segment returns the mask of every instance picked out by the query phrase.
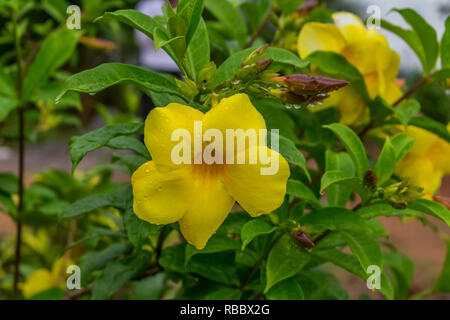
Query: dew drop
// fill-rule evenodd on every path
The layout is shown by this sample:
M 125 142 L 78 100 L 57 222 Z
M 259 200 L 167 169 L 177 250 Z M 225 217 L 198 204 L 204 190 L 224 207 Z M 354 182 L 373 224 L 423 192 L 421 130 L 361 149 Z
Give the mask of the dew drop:
M 96 94 L 93 92 L 92 92 L 88 94 L 92 96 Z
M 55 102 L 56 105 L 60 103 L 60 99 L 56 99 Z

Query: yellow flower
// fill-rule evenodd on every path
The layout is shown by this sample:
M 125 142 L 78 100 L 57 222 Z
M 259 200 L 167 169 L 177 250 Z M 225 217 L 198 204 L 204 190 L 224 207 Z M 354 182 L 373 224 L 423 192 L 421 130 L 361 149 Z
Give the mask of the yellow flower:
M 153 109 L 149 114 L 145 123 L 145 143 L 153 159 L 137 169 L 132 176 L 135 213 L 142 219 L 155 224 L 168 224 L 178 221 L 182 233 L 186 240 L 197 248 L 202 249 L 227 216 L 236 201 L 253 217 L 272 212 L 282 204 L 286 190 L 286 183 L 290 173 L 288 164 L 283 157 L 263 144 L 254 145 L 244 151 L 246 156 L 256 150 L 265 152 L 269 157 L 276 157 L 279 163 L 278 172 L 272 175 L 261 175 L 260 169 L 270 167 L 258 160 L 256 164 L 236 164 L 225 163 L 175 164 L 171 159 L 172 149 L 178 144 L 171 139 L 174 130 L 184 128 L 194 137 L 194 121 L 202 121 L 203 130 L 216 129 L 225 137 L 227 129 L 257 130 L 266 128 L 264 119 L 251 103 L 247 95 L 237 94 L 231 97 L 222 99 L 218 104 L 205 114 L 193 108 L 175 103 Z M 199 154 L 192 153 L 192 158 L 197 158 Z M 200 156 L 205 149 L 204 144 L 200 151 Z M 224 138 L 223 147 L 227 143 Z M 191 150 L 195 150 L 192 143 Z
M 390 49 L 386 38 L 374 29 L 367 30 L 362 21 L 355 15 L 344 11 L 333 14 L 334 24 L 329 24 L 313 22 L 305 24 L 298 37 L 298 52 L 301 58 L 305 58 L 314 51 L 331 51 L 341 54 L 360 71 L 363 76 L 371 99 L 380 94 L 388 103 L 393 103 L 401 96 L 401 92 L 395 83 L 399 68 L 399 57 L 397 53 Z M 351 85 L 333 93 L 330 98 L 326 100 L 322 106 L 312 109 L 317 110 L 333 106 L 339 109 L 341 116 L 341 122 L 345 124 L 354 124 L 365 114 L 366 104 L 363 98 Z
M 428 195 L 435 193 L 440 186 L 442 177 L 450 173 L 450 144 L 432 133 L 420 128 L 412 126 L 408 126 L 405 133 L 416 141 L 408 153 L 396 167 L 396 174 L 403 179 L 408 179 L 412 185 L 424 188 L 424 193 Z M 450 132 L 450 123 L 447 128 Z
M 27 299 L 47 290 L 52 288 L 59 287 L 63 289 L 65 288 L 66 268 L 74 263 L 71 260 L 65 257 L 62 257 L 54 261 L 51 271 L 47 269 L 42 268 L 35 271 L 28 277 L 26 281 L 22 286 L 23 295 Z

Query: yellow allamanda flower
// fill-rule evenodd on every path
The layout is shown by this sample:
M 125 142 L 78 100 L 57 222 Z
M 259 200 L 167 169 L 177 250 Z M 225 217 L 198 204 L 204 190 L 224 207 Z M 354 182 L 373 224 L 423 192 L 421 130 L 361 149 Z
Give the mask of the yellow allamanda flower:
M 153 160 L 144 164 L 136 170 L 132 176 L 134 203 L 134 210 L 139 218 L 155 224 L 166 224 L 178 222 L 183 235 L 188 242 L 201 250 L 227 216 L 236 201 L 253 217 L 272 212 L 282 204 L 286 191 L 286 183 L 290 173 L 289 166 L 283 157 L 263 144 L 253 145 L 245 149 L 245 156 L 256 150 L 262 150 L 270 157 L 276 156 L 279 164 L 277 173 L 272 175 L 261 175 L 261 169 L 269 167 L 258 159 L 257 164 L 239 164 L 235 160 L 233 165 L 228 162 L 207 164 L 175 164 L 171 158 L 171 152 L 178 142 L 172 141 L 171 136 L 174 131 L 181 128 L 185 129 L 194 137 L 194 121 L 202 121 L 203 130 L 216 129 L 226 138 L 226 129 L 260 130 L 266 128 L 264 119 L 245 94 L 237 94 L 221 101 L 205 114 L 191 107 L 175 103 L 153 109 L 149 114 L 145 122 L 144 140 Z M 195 151 L 191 153 L 193 158 L 200 156 Z M 204 151 L 207 146 L 203 145 L 200 152 Z M 222 154 L 223 150 L 213 150 Z
M 420 128 L 412 126 L 408 126 L 404 133 L 414 139 L 415 143 L 408 153 L 396 167 L 396 174 L 403 179 L 408 179 L 411 185 L 423 187 L 425 195 L 431 195 L 435 193 L 440 186 L 442 177 L 450 173 L 450 144 L 434 134 L 430 132 Z M 450 124 L 446 126 L 450 132 Z
M 71 260 L 65 257 L 62 257 L 54 261 L 53 265 L 51 270 L 46 269 L 42 268 L 35 271 L 28 277 L 25 283 L 21 287 L 25 298 L 31 298 L 37 294 L 45 291 L 52 288 L 59 287 L 63 289 L 65 288 L 66 268 L 74 263 Z
M 341 54 L 360 71 L 364 78 L 370 97 L 373 98 L 378 95 L 382 97 L 389 103 L 394 103 L 401 95 L 400 89 L 396 86 L 395 82 L 399 69 L 399 56 L 395 51 L 391 50 L 385 37 L 373 29 L 367 30 L 361 20 L 355 15 L 344 11 L 333 14 L 334 24 L 311 22 L 304 25 L 298 36 L 298 52 L 301 58 L 305 58 L 314 51 L 329 51 Z M 312 110 L 319 110 L 329 107 L 335 107 L 339 109 L 342 123 L 350 125 L 360 121 L 366 110 L 366 103 L 363 98 L 351 85 L 331 94 L 330 98 L 324 101 L 323 106 L 312 108 Z

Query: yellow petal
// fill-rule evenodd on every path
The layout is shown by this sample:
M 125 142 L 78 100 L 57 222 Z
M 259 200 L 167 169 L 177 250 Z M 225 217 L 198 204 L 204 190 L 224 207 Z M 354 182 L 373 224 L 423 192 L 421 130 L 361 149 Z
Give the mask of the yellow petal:
M 265 120 L 256 108 L 255 108 L 246 94 L 236 94 L 227 98 L 223 98 L 218 104 L 205 114 L 203 121 L 204 131 L 211 128 L 220 130 L 224 138 L 226 137 L 226 129 L 242 129 L 245 131 L 249 129 L 259 130 L 260 129 L 266 129 Z
M 55 286 L 54 280 L 52 274 L 48 270 L 44 269 L 38 269 L 29 276 L 26 281 L 23 285 L 22 288 L 24 296 L 27 299 L 39 293 L 47 290 Z
M 139 218 L 154 224 L 167 224 L 175 222 L 181 218 L 187 210 L 190 193 L 190 187 L 187 168 L 183 166 L 179 169 L 171 170 L 167 172 L 161 172 L 156 166 L 154 161 L 150 161 L 145 163 L 134 172 L 131 179 L 133 187 L 133 195 L 134 201 L 133 205 L 134 211 Z
M 55 282 L 59 285 L 64 285 L 64 280 L 66 279 L 67 271 L 67 267 L 74 264 L 72 260 L 64 256 L 54 261 L 52 268 L 52 276 Z
M 408 154 L 396 167 L 396 173 L 403 179 L 408 179 L 410 184 L 414 186 L 418 186 L 424 188 L 424 194 L 432 194 L 436 192 L 439 187 L 441 183 L 441 179 L 443 175 L 441 171 L 436 168 L 431 160 L 425 157 L 418 157 L 412 154 Z
M 410 137 L 414 139 L 415 143 L 408 153 L 418 156 L 426 156 L 431 146 L 438 140 L 437 136 L 426 130 L 413 126 L 408 126 L 406 130 L 406 134 Z
M 229 193 L 247 212 L 253 216 L 257 216 L 269 213 L 278 208 L 283 202 L 286 191 L 286 186 L 287 180 L 290 174 L 289 166 L 285 159 L 278 153 L 264 146 L 254 147 L 245 151 L 246 153 L 263 151 L 268 156 L 278 160 L 278 169 L 274 170 L 275 174 L 269 175 L 263 175 L 260 170 L 264 168 L 267 170 L 271 164 L 262 164 L 258 156 L 258 164 L 249 164 L 247 160 L 244 164 L 240 164 L 228 165 L 224 179 L 226 187 Z
M 336 25 L 313 22 L 304 25 L 299 35 L 297 44 L 299 56 L 302 58 L 306 58 L 310 54 L 315 51 L 321 50 L 324 51 L 330 51 L 340 53 L 345 46 L 345 39 Z
M 346 12 L 337 12 L 332 15 L 333 20 L 335 24 L 339 29 L 341 33 L 344 37 L 348 44 L 356 43 L 363 44 L 359 41 L 364 41 L 365 36 L 367 32 L 363 23 L 359 17 L 352 13 Z
M 172 162 L 171 156 L 172 148 L 181 141 L 171 141 L 172 133 L 177 129 L 184 129 L 188 130 L 192 139 L 194 136 L 193 130 L 194 126 L 194 121 L 201 121 L 204 114 L 196 109 L 176 103 L 172 103 L 164 107 L 158 107 L 153 109 L 149 114 L 145 122 L 144 142 L 156 164 L 171 167 L 176 167 L 177 165 Z
M 440 138 L 435 143 L 429 150 L 428 156 L 433 162 L 435 166 L 441 170 L 445 174 L 450 174 L 450 144 L 444 140 Z
M 187 241 L 198 249 L 203 249 L 209 239 L 219 227 L 228 215 L 235 202 L 233 198 L 228 194 L 222 182 L 218 179 L 209 179 L 206 181 L 193 176 L 191 187 L 191 197 L 188 211 L 179 221 L 180 230 Z

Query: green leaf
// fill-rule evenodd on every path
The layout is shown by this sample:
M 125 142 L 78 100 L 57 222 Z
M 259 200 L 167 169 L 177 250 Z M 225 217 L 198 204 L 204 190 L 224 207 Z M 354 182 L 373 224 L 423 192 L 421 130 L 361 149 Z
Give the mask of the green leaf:
M 136 152 L 140 155 L 150 160 L 150 155 L 147 149 L 143 143 L 135 138 L 128 136 L 118 136 L 114 138 L 113 138 L 107 143 L 107 147 L 114 149 L 127 150 L 132 150 Z
M 226 251 L 236 251 L 240 249 L 240 245 L 238 241 L 226 235 L 222 234 L 217 234 L 210 238 L 206 246 L 201 250 L 196 249 L 193 245 L 187 245 L 185 250 L 185 264 L 186 266 L 192 257 L 198 254 L 204 254 L 221 252 Z
M 275 3 L 280 10 L 281 8 L 282 13 L 287 16 L 293 13 L 298 7 L 304 3 L 304 0 L 274 0 L 274 5 Z
M 17 176 L 11 173 L 0 173 L 0 192 L 3 192 L 9 194 L 17 194 L 18 192 L 18 188 L 19 182 Z
M 162 250 L 161 256 L 158 262 L 165 270 L 169 271 L 173 271 L 181 273 L 185 272 L 185 244 L 179 244 L 167 247 Z
M 232 37 L 232 39 L 236 39 L 239 43 L 241 47 L 245 47 L 247 40 L 247 27 L 244 19 L 240 11 L 235 7 L 227 0 L 218 1 L 214 0 L 205 0 L 205 8 L 213 14 L 217 19 L 226 29 Z
M 166 282 L 165 278 L 166 278 L 165 274 L 162 272 L 152 276 L 150 276 L 134 283 L 134 289 L 132 294 L 129 298 L 132 300 L 156 300 L 160 299 L 164 293 L 164 289 L 166 288 Z
M 439 45 L 436 32 L 433 27 L 429 24 L 427 22 L 422 16 L 412 9 L 407 8 L 405 9 L 392 9 L 399 13 L 412 28 L 412 29 L 420 40 L 425 56 L 426 62 L 424 69 L 427 74 L 432 70 L 436 63 L 437 57 L 438 57 Z
M 450 134 L 445 125 L 432 119 L 425 116 L 418 116 L 413 118 L 412 118 L 409 123 L 409 124 L 429 131 L 435 134 L 443 139 L 449 143 L 450 143 Z
M 340 251 L 334 248 L 318 249 L 320 248 L 313 248 L 312 255 L 317 256 L 336 265 L 353 274 L 354 274 L 362 279 L 366 280 L 367 276 L 366 272 L 361 266 L 358 260 L 355 256 Z
M 401 104 L 395 108 L 394 109 L 397 116 L 402 124 L 406 127 L 411 119 L 419 113 L 421 107 L 418 101 L 413 99 L 409 99 Z
M 241 297 L 242 292 L 239 290 L 235 288 L 221 288 L 205 296 L 204 300 L 239 300 Z
M 381 273 L 381 279 L 380 288 L 380 292 L 389 300 L 393 300 L 394 298 L 394 289 L 391 282 L 389 278 L 385 273 Z
M 349 228 L 361 224 L 360 219 L 355 213 L 350 210 L 340 207 L 328 207 L 317 210 L 314 210 L 307 214 L 302 217 L 301 222 L 302 225 L 310 226 L 311 228 L 318 229 L 325 229 L 336 230 L 340 229 Z
M 327 188 L 327 194 L 328 204 L 331 206 L 345 206 L 350 196 L 352 189 L 347 186 L 338 183 L 334 184 L 335 185 L 326 183 L 327 177 L 324 177 L 328 171 L 336 171 L 340 172 L 347 177 L 354 177 L 355 173 L 355 168 L 352 160 L 348 153 L 343 152 L 337 153 L 327 150 L 325 154 L 325 167 L 326 171 L 324 175 L 321 179 L 321 193 Z M 326 184 L 329 186 L 325 187 Z
M 336 184 L 344 183 L 356 183 L 360 180 L 358 178 L 350 177 L 349 178 L 348 174 L 342 171 L 338 170 L 330 170 L 325 172 L 323 176 L 321 178 L 321 182 L 320 193 L 323 193 L 325 189 L 326 189 Z
M 350 82 L 366 100 L 366 101 L 370 101 L 369 95 L 363 77 L 356 67 L 355 67 L 347 61 L 345 57 L 337 53 L 326 51 L 315 51 L 306 58 L 310 63 L 316 65 L 323 71 L 332 76 L 336 76 L 341 77 Z
M 441 57 L 441 64 L 443 69 L 446 68 L 450 68 L 450 18 L 449 16 L 446 20 L 445 25 L 445 31 L 442 38 L 441 43 L 440 53 Z
M 3 66 L 0 65 L 0 96 L 5 96 L 11 98 L 16 98 L 16 94 L 15 87 L 14 83 L 10 76 L 6 72 Z
M 304 300 L 304 294 L 299 282 L 295 277 L 293 277 L 282 281 L 273 286 L 266 294 L 266 297 L 271 300 Z
M 295 180 L 289 179 L 287 183 L 287 194 L 306 201 L 317 207 L 321 207 L 321 203 L 320 202 L 314 194 L 306 185 L 299 181 Z
M 235 253 L 230 251 L 226 252 L 222 252 L 206 254 L 202 254 L 196 255 L 190 259 L 189 263 L 187 267 L 187 271 L 191 272 L 213 281 L 216 282 L 228 285 L 233 284 L 237 285 L 236 267 L 234 259 Z
M 394 172 L 395 170 L 396 162 L 392 160 L 396 158 L 396 153 L 394 148 L 391 142 L 389 137 L 386 138 L 384 145 L 377 161 L 374 168 L 374 171 L 378 179 L 378 185 L 381 185 L 388 181 Z
M 350 155 L 355 165 L 358 177 L 362 178 L 364 174 L 368 169 L 368 161 L 366 153 L 363 145 L 361 141 L 354 131 L 348 127 L 342 124 L 338 123 L 334 123 L 329 125 L 325 125 L 324 127 L 332 130 L 335 134 L 341 141 L 344 146 Z
M 56 98 L 59 99 L 67 92 L 71 90 L 74 91 L 94 94 L 111 86 L 119 84 L 131 84 L 135 85 L 144 92 L 150 95 L 153 93 L 163 93 L 181 97 L 182 98 L 175 83 L 168 77 L 159 73 L 131 65 L 116 63 L 105 63 L 94 68 L 80 72 L 68 78 L 65 83 L 65 90 Z
M 438 279 L 433 289 L 434 292 L 444 292 L 449 293 L 450 291 L 450 239 L 446 239 L 447 248 L 447 252 L 445 260 L 443 264 L 442 270 Z
M 186 42 L 185 37 L 187 30 L 187 25 L 185 21 L 182 17 L 178 16 L 173 16 L 168 19 L 167 28 L 169 33 L 169 37 L 172 38 L 181 36 L 183 38 L 172 41 L 170 45 L 178 59 L 181 60 L 185 53 L 186 49 Z
M 262 219 L 252 219 L 243 226 L 241 232 L 241 236 L 242 246 L 241 250 L 243 251 L 248 244 L 255 238 L 258 236 L 273 233 L 276 229 L 276 227 L 270 224 Z
M 115 293 L 127 282 L 141 273 L 150 263 L 152 255 L 148 252 L 143 251 L 138 255 L 128 261 L 124 260 L 120 261 L 114 261 L 108 264 L 101 275 L 94 281 L 92 295 L 91 299 L 96 300 L 102 300 L 110 298 Z
M 217 69 L 216 74 L 216 78 L 214 84 L 219 84 L 223 82 L 231 79 L 234 74 L 238 71 L 244 60 L 255 48 L 249 48 L 237 52 L 228 57 Z M 308 61 L 302 60 L 296 55 L 289 51 L 281 48 L 267 47 L 265 58 L 271 58 L 277 63 L 286 65 L 291 66 L 297 69 L 301 69 L 307 67 L 309 63 Z
M 82 136 L 75 136 L 70 139 L 69 146 L 71 154 L 72 166 L 72 173 L 85 155 L 89 152 L 100 148 L 106 145 L 114 138 L 121 135 L 134 135 L 143 131 L 143 123 L 118 123 L 114 124 L 108 125 L 90 132 Z
M 408 207 L 434 216 L 440 219 L 445 222 L 449 227 L 450 225 L 450 210 L 449 210 L 444 206 L 439 203 L 430 200 L 424 199 L 419 199 L 409 204 Z
M 105 207 L 114 207 L 120 209 L 125 209 L 131 200 L 132 194 L 131 184 L 126 183 L 121 184 L 112 191 L 108 193 L 102 194 L 97 194 L 91 195 L 76 201 L 66 208 L 65 209 L 62 214 L 61 219 L 73 218 L 73 217 L 88 213 L 94 210 Z
M 135 214 L 131 208 L 127 210 L 126 209 L 123 220 L 125 229 L 127 233 L 129 240 L 135 247 L 140 248 L 144 242 L 150 235 L 155 234 L 164 226 L 160 225 L 151 224 L 141 219 Z
M 332 299 L 343 300 L 349 300 L 350 298 L 347 292 L 342 287 L 335 277 L 329 273 L 321 270 L 312 270 L 300 274 L 300 281 L 303 283 L 307 281 L 312 281 L 317 289 L 312 296 L 306 295 L 306 288 L 302 288 L 305 293 L 306 299 L 311 300 L 325 299 L 328 300 Z
M 280 238 L 270 252 L 267 261 L 266 270 L 267 280 L 264 292 L 267 293 L 274 285 L 299 273 L 309 261 L 311 257 L 307 252 L 293 244 L 290 240 L 289 236 L 285 235 Z
M 412 30 L 408 30 L 392 24 L 384 20 L 381 20 L 381 27 L 395 34 L 405 41 L 409 46 L 415 53 L 419 59 L 425 71 L 427 67 L 427 63 L 424 49 L 420 39 L 416 32 Z
M 396 216 L 399 217 L 406 216 L 410 216 L 421 217 L 422 216 L 421 212 L 414 210 L 410 208 L 400 209 L 395 208 L 388 204 L 382 203 L 374 204 L 369 206 L 363 207 L 357 211 L 357 214 L 364 219 L 368 219 L 373 218 L 379 216 L 392 217 Z
M 45 84 L 53 72 L 65 64 L 72 55 L 77 43 L 80 34 L 78 32 L 69 30 L 65 28 L 61 28 L 51 33 L 44 41 L 36 57 L 30 66 L 25 77 L 23 87 L 23 99 L 26 100 L 30 99 L 35 89 Z
M 377 95 L 369 104 L 370 114 L 370 116 L 375 125 L 382 125 L 387 117 L 391 115 L 395 112 L 394 108 L 385 101 L 381 96 Z
M 383 257 L 380 246 L 377 241 L 370 236 L 363 233 L 352 231 L 339 231 L 344 237 L 350 249 L 357 258 L 360 263 L 363 270 L 367 270 L 368 266 L 374 265 L 378 266 L 382 271 L 383 267 Z
M 91 251 L 87 253 L 81 258 L 81 262 L 80 266 L 83 275 L 81 279 L 83 285 L 87 284 L 90 280 L 90 276 L 93 271 L 102 269 L 111 261 L 116 259 L 123 254 L 124 254 L 132 249 L 132 245 L 128 242 L 122 242 L 118 243 L 115 243 L 102 250 L 98 251 Z
M 309 181 L 311 180 L 309 172 L 306 166 L 306 160 L 303 154 L 302 154 L 291 140 L 280 135 L 279 136 L 279 153 L 285 158 L 288 163 L 298 166 L 305 174 Z
M 165 38 L 167 37 L 167 34 L 165 32 L 158 28 L 155 28 L 154 33 L 153 31 L 154 36 L 154 40 L 155 50 L 156 51 L 165 46 L 177 40 L 184 39 L 184 36 L 177 36 L 169 39 Z
M 188 29 L 186 33 L 186 45 L 188 46 L 193 38 L 197 30 L 199 23 L 202 19 L 201 17 L 202 15 L 205 0 L 196 0 L 192 1 L 189 1 L 189 3 L 193 3 L 193 7 L 192 12 L 189 23 Z
M 107 12 L 102 16 L 96 19 L 95 21 L 102 19 L 109 20 L 116 20 L 126 24 L 140 31 L 146 35 L 153 40 L 153 31 L 157 28 L 165 33 L 165 29 L 163 25 L 151 17 L 145 14 L 133 9 L 125 9 L 123 10 L 118 10 L 114 12 Z M 171 58 L 178 64 L 179 62 L 178 58 L 175 54 L 173 50 L 170 46 L 164 46 L 164 49 Z M 165 38 L 169 39 L 169 35 L 166 33 L 167 37 Z
M 210 51 L 208 33 L 204 20 L 201 17 L 197 28 L 192 38 L 192 39 L 187 48 L 186 55 L 186 66 L 188 70 L 188 73 L 192 75 L 193 80 L 197 81 L 200 70 L 210 61 Z
M 395 152 L 395 162 L 397 163 L 401 161 L 414 144 L 416 142 L 412 138 L 403 133 L 399 133 L 397 134 L 391 138 L 391 143 L 393 148 Z
M 390 268 L 392 272 L 394 285 L 397 293 L 397 299 L 405 299 L 408 294 L 413 281 L 414 275 L 414 266 L 412 261 L 407 257 L 399 253 L 389 252 L 385 252 L 384 255 L 385 266 Z

